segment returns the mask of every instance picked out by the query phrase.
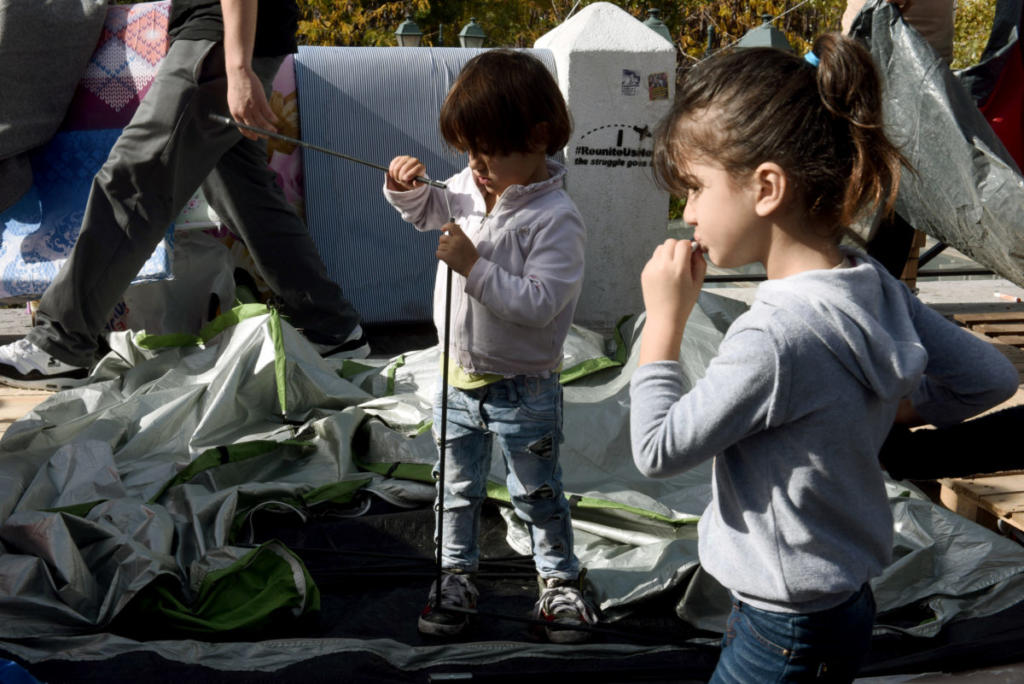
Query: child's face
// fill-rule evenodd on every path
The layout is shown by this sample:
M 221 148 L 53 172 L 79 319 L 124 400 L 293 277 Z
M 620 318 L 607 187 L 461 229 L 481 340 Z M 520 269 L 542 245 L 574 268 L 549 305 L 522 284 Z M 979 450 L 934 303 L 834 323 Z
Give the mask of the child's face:
M 709 163 L 689 162 L 685 168 L 697 186 L 688 190 L 683 219 L 694 227 L 694 240 L 698 242 L 714 265 L 725 268 L 732 268 L 763 260 L 768 232 L 762 229 L 755 210 L 756 194 L 753 182 L 733 178 L 721 167 Z
M 493 195 L 496 199 L 511 185 L 525 185 L 547 179 L 548 175 L 544 151 L 537 151 L 528 153 L 484 154 L 479 152 L 469 151 L 469 166 L 473 173 L 474 181 L 485 195 Z

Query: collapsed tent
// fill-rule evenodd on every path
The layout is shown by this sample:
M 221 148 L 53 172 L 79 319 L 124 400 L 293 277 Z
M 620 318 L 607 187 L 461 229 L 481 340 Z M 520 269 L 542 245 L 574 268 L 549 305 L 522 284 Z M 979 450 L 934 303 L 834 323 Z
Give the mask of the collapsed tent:
M 726 592 L 698 567 L 694 523 L 711 495 L 707 467 L 666 480 L 646 480 L 631 464 L 628 430 L 628 387 L 643 318 L 625 321 L 615 341 L 575 328 L 566 351 L 564 482 L 573 507 L 577 550 L 611 631 L 585 647 L 530 642 L 526 627 L 514 622 L 531 608 L 535 591 L 526 530 L 505 504 L 501 459 L 494 459 L 489 495 L 501 517 L 491 515 L 490 572 L 497 582 L 493 602 L 513 617 L 475 632 L 476 641 L 439 645 L 414 634 L 415 617 L 430 581 L 434 450 L 428 427 L 437 368 L 437 347 L 408 352 L 386 361 L 329 363 L 274 311 L 248 304 L 218 319 L 197 337 L 116 335 L 91 384 L 54 395 L 11 427 L 0 444 L 0 587 L 0 649 L 30 666 L 158 655 L 176 663 L 235 672 L 280 670 L 333 654 L 361 654 L 394 676 L 447 667 L 487 667 L 513 659 L 534 663 L 541 659 L 635 659 L 691 665 L 697 678 L 714 664 L 714 644 L 729 608 Z M 873 585 L 879 603 L 878 638 L 910 638 L 916 645 L 956 624 L 1013 611 L 1024 589 L 1024 548 L 932 503 L 907 482 L 889 484 L 896 528 L 895 562 Z M 740 302 L 705 293 L 687 328 L 681 359 L 688 380 L 698 379 L 728 325 L 745 308 Z
M 644 479 L 632 465 L 628 431 L 628 386 L 644 319 L 628 318 L 612 341 L 577 327 L 566 344 L 563 474 L 572 505 L 577 549 L 606 622 L 591 644 L 566 647 L 534 641 L 522 621 L 536 594 L 525 529 L 508 508 L 500 459 L 495 459 L 483 532 L 482 618 L 465 640 L 443 645 L 418 636 L 414 624 L 432 576 L 433 488 L 428 474 L 435 457 L 428 425 L 437 369 L 437 348 L 412 350 L 382 362 L 326 363 L 276 312 L 252 305 L 230 312 L 195 336 L 137 337 L 117 333 L 89 385 L 54 395 L 10 428 L 0 443 L 0 648 L 47 680 L 73 679 L 77 667 L 100 679 L 179 678 L 214 681 L 314 678 L 409 680 L 428 673 L 515 670 L 517 678 L 551 679 L 571 669 L 596 680 L 637 680 L 645 673 L 670 672 L 663 679 L 704 679 L 714 665 L 729 598 L 697 563 L 695 522 L 711 496 L 709 466 L 666 480 Z M 894 563 L 872 584 L 881 612 L 865 675 L 971 665 L 1017 659 L 1024 641 L 1024 549 L 933 503 L 907 482 L 888 483 L 895 524 Z M 1015 280 L 1018 250 L 1009 218 L 1020 219 L 1019 184 L 983 130 L 953 137 L 957 149 L 940 148 L 941 168 L 913 156 L 919 175 L 900 199 L 913 223 Z M 886 71 L 914 82 L 890 93 L 890 106 L 922 156 L 952 127 L 974 130 L 972 114 L 916 96 L 923 92 L 948 101 L 946 78 L 890 8 L 874 4 L 862 15 Z M 737 302 L 705 292 L 688 325 L 680 360 L 690 383 L 699 378 L 728 326 L 744 308 Z M 948 172 L 965 158 L 971 168 Z

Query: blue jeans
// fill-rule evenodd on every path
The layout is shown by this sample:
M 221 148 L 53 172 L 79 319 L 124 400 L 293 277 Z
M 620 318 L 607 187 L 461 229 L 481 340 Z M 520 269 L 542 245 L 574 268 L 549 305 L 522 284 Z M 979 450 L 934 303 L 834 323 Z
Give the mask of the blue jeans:
M 710 682 L 714 684 L 757 684 L 812 682 L 850 682 L 855 678 L 862 659 L 869 649 L 875 612 L 875 603 L 869 585 L 865 584 L 856 594 L 839 606 L 819 612 L 806 614 L 790 614 L 760 610 L 740 602 L 734 602 L 723 638 L 721 656 Z
M 569 505 L 563 493 L 558 455 L 562 424 L 562 391 L 557 373 L 546 378 L 515 376 L 470 391 L 449 387 L 446 437 L 442 559 L 443 567 L 471 572 L 477 570 L 479 559 L 478 537 L 481 505 L 486 496 L 487 477 L 490 469 L 492 442 L 495 438 L 506 463 L 508 491 L 516 514 L 529 527 L 536 570 L 541 576 L 574 579 L 579 573 L 579 562 L 573 552 L 573 538 Z M 441 413 L 440 396 L 434 407 L 434 437 L 438 442 Z

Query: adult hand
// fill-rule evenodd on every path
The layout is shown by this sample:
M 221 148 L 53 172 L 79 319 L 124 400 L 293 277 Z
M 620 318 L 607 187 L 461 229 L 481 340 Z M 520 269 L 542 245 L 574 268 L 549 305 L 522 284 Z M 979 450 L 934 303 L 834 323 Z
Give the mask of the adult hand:
M 436 254 L 437 258 L 448 264 L 451 269 L 466 278 L 479 258 L 479 256 L 475 246 L 456 223 L 449 223 L 442 227 L 443 233 L 440 238 Z
M 227 103 L 232 117 L 238 122 L 277 133 L 276 122 L 277 118 L 269 104 L 259 78 L 250 66 L 241 66 L 228 72 Z M 265 136 L 240 128 L 241 135 L 254 140 Z

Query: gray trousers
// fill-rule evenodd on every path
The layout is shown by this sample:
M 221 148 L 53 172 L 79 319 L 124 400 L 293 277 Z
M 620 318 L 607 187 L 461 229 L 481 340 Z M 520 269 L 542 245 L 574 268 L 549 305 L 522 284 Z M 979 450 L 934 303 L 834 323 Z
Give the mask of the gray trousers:
M 94 363 L 100 336 L 114 306 L 190 197 L 200 185 L 214 210 L 244 241 L 286 318 L 316 343 L 342 342 L 359 322 L 359 316 L 330 277 L 305 226 L 283 195 L 266 163 L 265 142 L 246 139 L 236 129 L 208 120 L 209 112 L 227 114 L 224 60 L 222 44 L 201 40 L 173 42 L 150 89 L 94 179 L 79 236 L 69 258 L 41 299 L 34 327 L 27 336 L 30 341 L 66 363 L 88 367 Z M 253 66 L 267 90 L 283 58 L 255 58 Z

